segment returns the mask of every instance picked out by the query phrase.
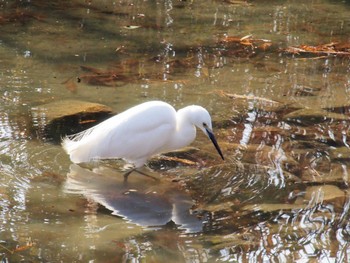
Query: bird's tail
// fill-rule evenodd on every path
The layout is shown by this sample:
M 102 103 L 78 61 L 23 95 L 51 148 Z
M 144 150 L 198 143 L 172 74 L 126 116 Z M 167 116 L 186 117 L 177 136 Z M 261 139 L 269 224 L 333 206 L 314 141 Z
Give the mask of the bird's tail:
M 93 156 L 92 150 L 94 149 L 94 145 L 96 142 L 93 137 L 94 137 L 94 133 L 93 132 L 99 125 L 93 127 L 79 133 L 65 136 L 62 140 L 62 146 L 69 156 L 71 161 L 74 163 L 79 163 L 88 162 L 90 161 L 92 156 Z
M 66 136 L 62 141 L 62 146 L 63 148 L 69 156 L 71 161 L 74 163 L 80 163 L 90 161 L 84 156 L 82 156 L 82 153 L 84 152 L 78 151 L 79 145 L 80 144 L 79 141 L 75 141 L 68 136 Z
M 90 161 L 89 150 L 87 149 L 81 149 L 82 142 L 74 140 L 74 137 L 67 136 L 62 139 L 62 146 L 63 148 L 69 156 L 70 160 L 74 163 L 81 163 Z

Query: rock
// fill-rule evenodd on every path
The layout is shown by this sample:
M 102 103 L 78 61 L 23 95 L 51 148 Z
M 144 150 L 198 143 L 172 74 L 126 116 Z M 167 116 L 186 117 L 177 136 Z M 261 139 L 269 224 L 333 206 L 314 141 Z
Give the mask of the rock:
M 240 95 L 236 94 L 224 94 L 228 97 L 234 100 L 234 103 L 235 107 L 240 106 L 243 108 L 247 108 L 245 107 L 251 108 L 253 107 L 257 109 L 262 111 L 275 112 L 286 106 L 283 103 L 265 98 L 253 96 Z
M 323 203 L 323 202 L 332 200 L 340 198 L 345 200 L 346 194 L 345 196 L 345 192 L 338 187 L 333 185 L 322 185 L 320 186 L 313 186 L 307 187 L 304 197 L 305 201 L 313 201 L 316 203 Z
M 341 127 L 341 125 L 330 125 L 329 126 L 327 122 L 323 124 L 312 125 L 308 126 L 293 126 L 292 129 L 284 133 L 284 137 L 292 139 L 288 142 L 287 140 L 285 144 L 289 143 L 295 145 L 291 148 L 296 149 L 318 149 L 327 150 L 329 146 L 335 147 L 344 145 L 344 138 L 343 131 L 346 129 Z
M 300 109 L 300 106 L 295 107 L 295 105 L 288 103 L 281 102 L 262 97 L 259 97 L 251 95 L 246 95 L 232 94 L 221 91 L 220 94 L 233 100 L 234 104 L 233 105 L 233 110 L 235 111 L 244 112 L 248 110 L 253 110 L 261 112 L 278 113 L 283 113 L 290 112 L 295 110 Z
M 342 190 L 338 187 L 334 185 L 316 185 L 318 186 L 313 186 L 307 187 L 304 198 L 303 197 L 303 202 L 308 204 L 309 208 L 310 207 L 320 204 L 325 205 L 329 204 L 333 207 L 338 211 L 344 211 L 344 203 L 345 205 L 348 198 L 347 194 Z
M 101 104 L 82 101 L 74 100 L 62 100 L 34 107 L 33 107 L 31 112 L 35 128 L 36 128 L 38 137 L 41 139 L 49 141 L 59 142 L 64 135 L 76 133 L 91 127 L 104 120 L 112 116 L 112 110 L 111 108 Z
M 334 113 L 319 109 L 300 109 L 302 110 L 297 110 L 287 114 L 283 117 L 283 120 L 287 122 L 292 122 L 297 123 L 301 125 L 311 125 L 317 123 L 321 123 L 327 121 L 348 121 L 349 117 L 342 114 Z
M 321 90 L 321 88 L 305 86 L 303 85 L 297 85 L 293 90 L 293 96 L 305 97 L 308 96 L 317 96 L 318 94 Z
M 271 203 L 265 203 L 261 204 L 250 204 L 243 207 L 243 210 L 252 211 L 258 211 L 267 212 L 273 212 L 283 210 L 287 210 L 302 209 L 306 207 L 306 205 L 298 204 L 291 204 L 277 203 L 279 204 Z
M 287 172 L 283 172 L 277 169 L 260 165 L 236 162 L 234 163 L 218 165 L 199 171 L 195 176 L 195 178 L 188 176 L 186 184 L 192 196 L 197 202 L 198 208 L 204 210 L 213 212 L 235 210 L 243 203 L 268 199 L 282 199 L 287 198 L 280 196 L 284 194 L 274 190 L 282 186 L 289 187 L 289 182 L 295 183 L 295 177 Z
M 333 112 L 341 114 L 349 114 L 350 112 L 350 105 L 345 103 L 341 105 L 336 105 L 332 107 L 322 108 L 325 110 L 329 112 Z
M 227 155 L 235 158 L 240 160 L 241 162 L 249 164 L 255 164 L 267 167 L 274 169 L 277 167 L 281 168 L 288 173 L 299 174 L 300 172 L 300 165 L 293 157 L 289 155 L 289 152 L 285 151 L 281 148 L 274 147 L 266 145 L 253 144 L 249 144 L 245 146 L 240 144 L 222 142 L 220 145 L 223 151 Z
M 332 185 L 319 185 L 317 186 L 313 186 L 307 187 L 305 193 L 303 197 L 298 197 L 294 204 L 282 203 L 271 203 L 251 204 L 244 206 L 241 210 L 248 211 L 260 211 L 265 213 L 276 212 L 283 210 L 285 211 L 298 209 L 296 210 L 304 209 L 305 211 L 309 211 L 309 209 L 319 204 L 326 204 L 328 203 L 333 204 L 339 209 L 341 209 L 346 199 L 346 193 L 336 186 Z
M 330 150 L 329 154 L 332 161 L 349 161 L 350 159 L 350 149 L 348 147 L 344 146 L 342 147 L 334 148 Z
M 350 182 L 350 167 L 343 162 L 349 161 L 349 156 L 343 157 L 346 152 L 343 153 L 336 148 L 329 153 L 329 157 L 326 152 L 323 156 L 318 155 L 317 162 L 315 158 L 312 166 L 309 164 L 311 156 L 301 156 L 299 159 L 304 167 L 301 171 L 300 177 L 303 183 L 319 183 L 344 184 L 348 185 Z

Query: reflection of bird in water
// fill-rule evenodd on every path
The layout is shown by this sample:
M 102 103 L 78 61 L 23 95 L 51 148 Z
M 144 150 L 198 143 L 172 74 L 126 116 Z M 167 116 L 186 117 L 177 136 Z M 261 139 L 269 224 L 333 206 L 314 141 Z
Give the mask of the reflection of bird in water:
M 154 155 L 175 150 L 186 146 L 193 142 L 196 136 L 196 127 L 202 130 L 211 140 L 223 160 L 223 155 L 212 131 L 212 127 L 211 118 L 207 110 L 200 106 L 193 105 L 181 109 L 176 112 L 172 106 L 164 102 L 158 101 L 150 101 L 131 108 L 83 132 L 63 138 L 62 146 L 69 155 L 72 162 L 77 163 L 88 162 L 95 159 L 121 158 L 138 168 L 142 167 L 149 158 Z M 125 175 L 127 176 L 132 170 Z
M 117 171 L 104 167 L 100 167 L 92 171 L 83 168 L 73 163 L 70 168 L 65 185 L 65 191 L 69 193 L 82 194 L 88 199 L 100 204 L 112 212 L 113 215 L 118 215 L 135 224 L 145 227 L 162 227 L 173 221 L 181 227 L 178 228 L 194 233 L 202 230 L 202 221 L 190 213 L 193 203 L 189 195 L 177 189 L 176 184 L 169 183 L 165 181 L 150 182 L 143 177 L 137 178 L 129 178 L 128 183 L 124 183 L 122 177 L 116 175 Z

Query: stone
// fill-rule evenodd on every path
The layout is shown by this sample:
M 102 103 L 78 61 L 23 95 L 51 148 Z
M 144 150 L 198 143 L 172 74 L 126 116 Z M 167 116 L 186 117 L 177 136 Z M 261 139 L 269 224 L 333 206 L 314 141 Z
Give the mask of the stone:
M 324 110 L 318 109 L 300 109 L 302 110 L 297 110 L 290 113 L 286 114 L 283 118 L 284 121 L 297 123 L 301 125 L 311 125 L 317 123 L 321 123 L 325 121 L 347 121 L 350 119 L 346 115 L 330 112 Z
M 91 127 L 113 115 L 110 107 L 101 104 L 75 100 L 61 100 L 33 107 L 31 111 L 33 120 L 37 135 L 41 139 L 47 141 L 59 142 L 63 136 L 76 133 L 82 131 Z

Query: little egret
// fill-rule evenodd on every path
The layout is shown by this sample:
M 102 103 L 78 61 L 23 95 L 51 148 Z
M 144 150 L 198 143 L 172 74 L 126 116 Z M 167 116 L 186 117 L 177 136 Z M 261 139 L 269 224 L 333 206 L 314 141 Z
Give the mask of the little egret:
M 140 104 L 110 118 L 91 128 L 79 133 L 65 137 L 62 142 L 63 147 L 70 157 L 71 161 L 75 163 L 89 162 L 94 159 L 102 159 L 121 158 L 135 167 L 135 169 L 142 167 L 151 156 L 158 154 L 168 152 L 182 148 L 193 142 L 196 136 L 196 127 L 202 130 L 212 142 L 222 159 L 224 159 L 223 155 L 212 131 L 211 117 L 207 110 L 200 106 L 192 105 L 181 109 L 177 111 L 170 105 L 161 101 L 151 101 Z

